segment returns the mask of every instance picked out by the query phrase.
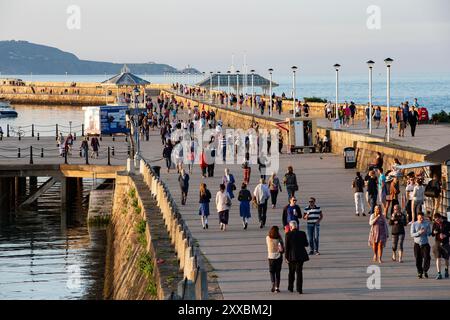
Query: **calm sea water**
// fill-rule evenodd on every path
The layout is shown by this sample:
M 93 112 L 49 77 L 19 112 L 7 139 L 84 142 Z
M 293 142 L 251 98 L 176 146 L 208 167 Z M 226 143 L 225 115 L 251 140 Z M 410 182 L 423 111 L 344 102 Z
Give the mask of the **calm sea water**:
M 29 209 L 15 214 L 0 212 L 0 299 L 102 299 L 103 284 L 106 248 L 106 234 L 104 230 L 88 228 L 86 224 L 87 204 L 87 192 L 92 188 L 93 180 L 84 179 L 84 189 L 78 191 L 74 198 L 65 218 L 63 219 L 60 212 L 59 185 L 53 187 L 33 205 Z M 38 184 L 45 182 L 39 178 Z
M 397 75 L 393 73 L 391 77 L 391 105 L 398 105 L 403 101 L 409 101 L 411 105 L 416 97 L 420 104 L 427 107 L 432 114 L 444 110 L 450 113 L 450 74 L 406 75 Z M 299 98 L 314 96 L 334 101 L 335 97 L 335 75 L 333 71 L 327 76 L 308 76 L 298 73 L 296 91 Z M 353 101 L 357 103 L 364 104 L 368 102 L 368 74 L 354 75 L 347 75 L 342 73 L 340 77 L 340 101 Z M 64 81 L 87 82 L 100 82 L 111 77 L 111 75 L 24 75 L 17 76 L 11 75 L 1 77 L 17 77 L 27 81 Z M 139 75 L 143 78 L 153 83 L 168 83 L 177 82 L 194 84 L 204 79 L 202 75 Z M 373 73 L 373 98 L 374 104 L 386 105 L 386 73 Z M 292 77 L 288 75 L 279 75 L 275 73 L 272 80 L 280 85 L 274 88 L 274 92 L 279 95 L 284 92 L 289 98 L 292 91 Z M 249 87 L 247 92 L 252 91 Z

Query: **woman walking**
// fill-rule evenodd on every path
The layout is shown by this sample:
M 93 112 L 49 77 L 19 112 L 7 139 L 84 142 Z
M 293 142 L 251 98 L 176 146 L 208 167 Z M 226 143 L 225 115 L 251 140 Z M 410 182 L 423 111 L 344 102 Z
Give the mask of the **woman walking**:
M 222 180 L 222 185 L 223 183 L 226 187 L 226 190 L 229 195 L 232 200 L 234 197 L 233 191 L 236 190 L 235 181 L 235 179 L 233 175 L 231 174 L 229 169 L 227 167 L 225 170 L 225 173 Z
M 392 250 L 393 252 L 392 257 L 392 261 L 397 261 L 397 252 L 398 254 L 398 262 L 401 263 L 403 262 L 402 257 L 403 259 L 403 244 L 405 236 L 405 232 L 406 218 L 405 214 L 402 213 L 398 204 L 393 206 L 393 213 L 390 219 L 388 224 L 392 226 L 391 233 L 393 238 L 392 241 Z
M 298 187 L 296 175 L 293 171 L 293 167 L 292 166 L 288 166 L 288 171 L 285 175 L 283 181 L 283 182 L 286 187 L 286 188 L 288 195 L 288 200 L 289 202 L 291 198 L 295 196 L 295 191 L 297 191 Z
M 226 231 L 226 228 L 228 224 L 229 214 L 229 210 L 231 206 L 231 198 L 227 191 L 224 189 L 226 189 L 224 184 L 220 184 L 220 190 L 217 192 L 216 197 L 216 206 L 219 217 L 220 227 L 222 231 Z
M 282 261 L 284 250 L 284 244 L 281 236 L 279 232 L 279 228 L 277 226 L 273 226 L 266 237 L 266 241 L 268 253 L 269 271 L 272 284 L 271 292 L 280 292 L 280 277 L 282 265 Z
M 368 242 L 370 247 L 372 247 L 374 253 L 373 260 L 374 262 L 378 261 L 378 263 L 382 263 L 382 257 L 383 249 L 386 243 L 388 235 L 388 229 L 387 222 L 384 215 L 382 214 L 382 210 L 380 205 L 376 205 L 374 213 L 370 217 L 369 223 L 371 227 L 369 235 L 369 240 Z
M 271 196 L 272 208 L 275 208 L 276 206 L 278 193 L 281 192 L 282 192 L 281 185 L 281 184 L 278 177 L 277 177 L 275 172 L 274 172 L 269 179 L 268 183 Z
M 211 197 L 211 194 L 207 187 L 205 183 L 201 183 L 200 185 L 199 204 L 200 202 L 199 213 L 200 217 L 201 215 L 201 220 L 203 229 L 208 229 L 208 217 L 210 213 L 209 210 L 209 205 Z
M 415 221 L 417 220 L 417 214 L 418 212 L 422 212 L 422 205 L 424 201 L 424 195 L 425 189 L 423 185 L 422 186 L 423 181 L 422 178 L 417 178 L 416 181 L 412 194 L 412 202 L 411 206 L 412 210 L 412 220 Z
M 240 201 L 240 217 L 242 218 L 243 222 L 243 226 L 244 230 L 246 230 L 248 226 L 248 220 L 251 216 L 250 207 L 250 202 L 252 198 L 251 192 L 247 189 L 247 185 L 244 181 L 244 183 L 242 183 L 241 189 L 238 196 L 238 201 Z

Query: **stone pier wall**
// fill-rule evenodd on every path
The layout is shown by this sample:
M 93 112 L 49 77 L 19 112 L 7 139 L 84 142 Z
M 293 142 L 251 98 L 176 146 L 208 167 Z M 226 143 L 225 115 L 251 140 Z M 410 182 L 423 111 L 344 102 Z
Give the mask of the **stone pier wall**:
M 117 92 L 119 89 L 119 95 L 125 92 L 130 93 L 133 87 L 124 87 L 118 88 L 114 86 L 104 86 L 98 83 L 78 83 L 74 86 L 69 82 L 25 82 L 24 86 L 0 84 L 0 97 L 14 104 L 33 104 L 56 105 L 102 105 L 116 103 Z M 146 85 L 146 90 L 159 90 L 170 87 L 167 85 L 155 84 Z
M 108 242 L 104 294 L 105 299 L 122 300 L 155 300 L 170 299 L 172 292 L 176 294 L 178 282 L 182 279 L 179 269 L 178 262 L 166 230 L 161 227 L 161 214 L 155 202 L 145 190 L 143 181 L 138 178 L 117 174 L 111 222 L 108 228 Z

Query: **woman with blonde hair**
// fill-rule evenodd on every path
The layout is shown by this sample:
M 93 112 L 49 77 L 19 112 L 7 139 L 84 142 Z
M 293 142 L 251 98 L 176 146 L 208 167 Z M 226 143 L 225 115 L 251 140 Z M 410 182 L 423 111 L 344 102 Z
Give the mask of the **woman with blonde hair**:
M 382 263 L 382 259 L 383 249 L 385 246 L 388 236 L 388 223 L 385 217 L 382 213 L 381 205 L 376 205 L 374 212 L 370 217 L 369 223 L 371 227 L 369 235 L 368 245 L 372 247 L 374 255 L 373 260 L 374 262 L 378 261 L 378 263 Z

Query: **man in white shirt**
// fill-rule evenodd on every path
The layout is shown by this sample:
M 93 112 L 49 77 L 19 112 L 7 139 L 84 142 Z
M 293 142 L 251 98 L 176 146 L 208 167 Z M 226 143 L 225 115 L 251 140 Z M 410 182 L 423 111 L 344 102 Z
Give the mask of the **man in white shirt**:
M 255 198 L 258 205 L 258 216 L 260 224 L 260 228 L 264 228 L 266 221 L 267 207 L 267 203 L 270 196 L 270 191 L 268 186 L 265 181 L 265 179 L 261 178 L 260 183 L 256 186 L 254 190 L 253 195 Z

